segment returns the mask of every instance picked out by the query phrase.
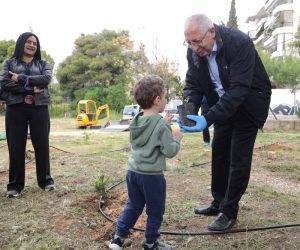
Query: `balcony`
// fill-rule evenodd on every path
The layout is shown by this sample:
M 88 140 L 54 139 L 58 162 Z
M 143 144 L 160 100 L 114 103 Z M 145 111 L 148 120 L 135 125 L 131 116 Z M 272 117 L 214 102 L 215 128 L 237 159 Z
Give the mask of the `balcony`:
M 289 12 L 293 12 L 295 9 L 295 5 L 293 4 L 286 4 L 278 6 L 273 10 L 272 15 L 275 16 L 279 13 L 289 11 Z
M 285 26 L 281 27 L 275 28 L 273 32 L 272 31 L 272 35 L 273 37 L 280 34 L 293 34 L 294 29 L 293 26 Z
M 295 1 L 291 0 L 268 0 L 270 1 L 266 1 L 265 6 L 266 11 L 270 13 L 278 6 L 287 4 L 291 4 Z
M 272 31 L 273 30 L 265 30 L 264 35 L 264 47 L 269 46 L 270 43 L 279 35 L 293 35 L 293 27 L 289 27 L 291 26 L 287 27 L 281 27 L 277 28 Z
M 259 45 L 263 46 L 264 45 L 265 37 L 264 33 L 262 33 L 254 42 L 255 45 Z
M 268 46 L 273 42 L 274 38 L 272 35 L 266 34 L 265 35 L 263 43 L 263 46 L 266 47 Z

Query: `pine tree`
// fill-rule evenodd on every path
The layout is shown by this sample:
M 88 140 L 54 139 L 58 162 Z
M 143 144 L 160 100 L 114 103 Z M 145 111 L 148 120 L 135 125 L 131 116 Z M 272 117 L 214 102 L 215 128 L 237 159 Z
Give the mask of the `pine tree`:
M 236 11 L 235 4 L 235 0 L 232 0 L 231 2 L 231 6 L 229 14 L 229 21 L 228 19 L 227 26 L 229 27 L 238 28 L 237 21 Z

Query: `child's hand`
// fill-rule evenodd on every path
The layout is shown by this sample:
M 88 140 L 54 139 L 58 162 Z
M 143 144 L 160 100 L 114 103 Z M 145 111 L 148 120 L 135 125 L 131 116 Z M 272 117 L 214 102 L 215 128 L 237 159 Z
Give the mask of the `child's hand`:
M 172 130 L 173 137 L 176 139 L 180 140 L 183 138 L 183 134 L 185 133 L 183 133 L 178 130 Z
M 168 111 L 167 110 L 165 117 L 165 119 L 169 122 L 171 122 L 174 116 L 175 115 L 173 115 Z

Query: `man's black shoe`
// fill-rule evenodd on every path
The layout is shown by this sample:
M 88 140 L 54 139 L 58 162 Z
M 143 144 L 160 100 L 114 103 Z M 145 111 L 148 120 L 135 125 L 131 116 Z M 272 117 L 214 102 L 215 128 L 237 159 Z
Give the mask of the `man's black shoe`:
M 205 208 L 195 208 L 194 210 L 195 214 L 205 215 L 209 216 L 218 215 L 220 211 L 219 210 L 217 207 L 212 204 L 211 205 Z
M 218 216 L 208 225 L 208 230 L 211 231 L 224 231 L 231 228 L 234 224 L 236 221 L 236 219 L 231 218 L 226 215 L 225 214 L 220 212 Z

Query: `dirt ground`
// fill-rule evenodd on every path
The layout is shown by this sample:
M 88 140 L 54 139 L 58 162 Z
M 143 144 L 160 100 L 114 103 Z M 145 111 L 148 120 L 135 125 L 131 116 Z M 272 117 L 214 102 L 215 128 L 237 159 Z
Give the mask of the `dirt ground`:
M 122 180 L 126 173 L 126 161 L 129 155 L 128 132 L 109 132 L 76 130 L 72 120 L 63 120 L 53 119 L 50 140 L 51 169 L 56 185 L 55 191 L 46 193 L 39 189 L 36 183 L 34 155 L 30 141 L 27 146 L 26 185 L 21 197 L 14 199 L 5 198 L 6 185 L 8 178 L 8 171 L 1 170 L 0 177 L 1 196 L 0 225 L 0 249 L 107 249 L 104 241 L 109 240 L 115 229 L 115 224 L 108 219 L 116 220 L 127 200 L 126 187 L 124 181 L 109 191 L 101 209 L 107 218 L 98 211 L 101 194 L 95 190 L 95 180 L 101 175 L 105 175 L 106 181 L 106 189 Z M 207 235 L 207 224 L 214 218 L 198 216 L 192 212 L 195 207 L 206 205 L 211 201 L 210 186 L 210 163 L 211 149 L 202 147 L 201 133 L 185 135 L 180 153 L 172 159 L 168 160 L 168 169 L 165 174 L 167 182 L 167 198 L 166 211 L 162 228 L 162 240 L 172 245 L 176 249 L 300 249 L 300 227 L 291 227 L 269 230 L 217 235 Z M 292 131 L 269 131 L 258 135 L 254 152 L 251 177 L 248 189 L 240 202 L 239 217 L 234 229 L 249 229 L 259 227 L 300 223 L 300 134 Z M 143 238 L 143 232 L 132 230 L 125 249 L 140 249 Z M 0 141 L 2 165 L 7 164 L 7 151 L 5 141 Z M 146 217 L 144 213 L 135 226 L 144 229 Z

